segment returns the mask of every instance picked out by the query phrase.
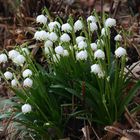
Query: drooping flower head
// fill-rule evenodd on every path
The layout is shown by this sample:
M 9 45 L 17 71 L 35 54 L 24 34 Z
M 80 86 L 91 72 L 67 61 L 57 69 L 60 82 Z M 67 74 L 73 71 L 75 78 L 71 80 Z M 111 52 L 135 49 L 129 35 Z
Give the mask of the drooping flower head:
M 68 32 L 68 33 L 72 31 L 72 28 L 70 24 L 68 23 L 64 23 L 66 24 L 63 24 L 61 28 L 62 28 L 62 31 L 67 32 Z
M 122 41 L 122 36 L 119 34 L 115 36 L 114 40 L 117 41 Z
M 95 51 L 94 56 L 95 59 L 100 59 L 104 60 L 105 58 L 105 54 L 101 49 L 97 49 L 99 50 Z
M 119 57 L 120 59 L 120 57 L 128 55 L 127 54 L 126 49 L 125 49 L 121 47 L 120 47 L 116 49 L 115 52 L 116 57 Z
M 10 71 L 6 71 L 4 74 L 4 75 L 7 80 L 11 80 L 13 76 L 13 75 Z
M 70 36 L 66 33 L 64 33 L 60 38 L 61 41 L 64 42 L 69 42 L 71 40 Z
M 109 19 L 106 19 L 105 23 L 105 27 L 111 27 L 116 26 L 116 20 L 112 18 L 107 18 Z
M 77 20 L 74 24 L 74 28 L 75 32 L 79 31 L 83 29 L 83 24 L 81 20 Z
M 21 112 L 25 114 L 31 112 L 32 110 L 32 108 L 30 104 L 24 104 L 25 105 L 22 105 L 21 109 L 23 111 Z
M 47 17 L 43 15 L 38 15 L 36 19 L 37 24 L 38 23 L 45 24 L 47 23 Z
M 79 60 L 87 60 L 88 55 L 86 50 L 82 51 L 81 51 L 76 54 L 76 59 Z
M 87 19 L 87 22 L 96 22 L 97 21 L 95 16 L 91 16 L 93 15 L 89 16 Z
M 4 54 L 0 54 L 0 63 L 4 63 L 8 61 L 7 55 L 3 53 Z
M 33 83 L 33 80 L 29 78 L 26 78 L 23 82 L 23 86 L 26 87 L 32 87 Z
M 56 54 L 61 55 L 63 55 L 64 51 L 64 48 L 61 46 L 57 46 L 55 49 Z

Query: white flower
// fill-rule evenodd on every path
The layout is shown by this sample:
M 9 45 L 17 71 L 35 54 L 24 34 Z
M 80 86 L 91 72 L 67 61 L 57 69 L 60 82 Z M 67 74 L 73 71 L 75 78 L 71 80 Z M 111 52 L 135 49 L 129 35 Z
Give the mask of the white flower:
M 72 31 L 72 28 L 70 24 L 68 23 L 64 23 L 66 24 L 63 24 L 61 28 L 62 28 L 62 31 L 67 32 L 68 32 L 68 33 Z
M 21 65 L 21 67 L 24 63 L 26 59 L 25 58 L 23 55 L 19 55 L 13 59 L 13 62 L 17 64 L 17 65 Z
M 52 31 L 56 28 L 60 28 L 61 27 L 59 22 L 55 21 L 54 22 L 50 22 L 48 25 L 48 26 L 50 30 L 51 31 Z
M 60 55 L 58 54 L 54 54 L 53 56 L 53 60 L 54 62 L 58 62 L 60 59 Z
M 8 80 L 12 79 L 13 75 L 10 71 L 6 71 L 4 74 L 5 78 Z
M 70 36 L 66 33 L 64 33 L 60 38 L 61 41 L 64 42 L 69 42 L 71 40 Z
M 57 46 L 55 49 L 56 54 L 63 55 L 64 51 L 63 47 L 61 46 Z
M 45 47 L 44 52 L 45 50 L 45 54 L 49 54 L 52 48 L 51 47 L 53 46 L 53 42 L 49 40 L 47 40 L 44 45 Z
M 121 57 L 126 55 L 127 53 L 125 49 L 121 47 L 120 47 L 116 49 L 115 52 L 116 57 Z
M 64 56 L 69 56 L 69 52 L 66 50 L 64 50 L 63 55 Z
M 26 78 L 23 82 L 23 86 L 26 87 L 32 87 L 33 83 L 33 80 L 29 78 Z
M 43 15 L 38 15 L 36 19 L 37 24 L 38 23 L 45 24 L 47 23 L 47 17 L 46 17 Z
M 91 73 L 98 74 L 98 72 L 102 71 L 101 70 L 101 68 L 99 64 L 93 64 L 91 67 Z
M 78 31 L 82 30 L 83 26 L 83 24 L 81 20 L 77 20 L 74 24 L 74 28 L 75 32 Z
M 23 71 L 22 75 L 24 78 L 32 76 L 32 71 L 29 69 L 27 69 Z
M 14 87 L 16 87 L 18 84 L 17 80 L 15 79 L 14 78 L 11 82 L 11 86 Z
M 108 76 L 106 80 L 109 82 L 110 80 L 110 76 Z
M 52 48 L 50 47 L 45 47 L 44 50 L 45 54 L 49 54 L 50 53 Z
M 58 37 L 56 33 L 55 32 L 51 32 L 49 36 L 49 39 L 53 42 L 57 41 Z
M 90 25 L 90 31 L 93 32 L 99 29 L 98 28 L 98 27 L 95 22 L 91 22 Z
M 85 37 L 81 36 L 77 36 L 79 37 L 76 37 L 76 43 L 78 44 L 82 41 L 84 41 Z
M 87 22 L 90 22 L 88 21 L 92 22 L 96 22 L 96 20 L 95 16 L 91 16 L 93 15 L 89 16 L 87 19 Z
M 30 53 L 30 52 L 28 48 L 22 48 L 22 52 L 23 52 L 27 55 L 31 54 Z
M 98 73 L 98 77 L 101 78 L 103 78 L 105 76 L 105 72 L 102 71 Z
M 116 20 L 112 18 L 107 18 L 109 19 L 106 19 L 105 23 L 105 27 L 109 27 L 116 26 Z
M 95 43 L 91 43 L 90 45 L 93 51 L 96 51 L 97 49 L 97 44 Z
M 21 112 L 25 114 L 31 112 L 32 110 L 32 108 L 30 104 L 24 104 L 25 105 L 22 105 L 21 109 L 23 111 Z
M 4 63 L 8 61 L 7 55 L 3 53 L 4 54 L 0 54 L 0 63 Z
M 91 67 L 91 73 L 95 73 L 93 74 L 98 75 L 99 79 L 100 78 L 104 77 L 104 73 L 101 68 L 99 64 L 93 64 Z
M 53 42 L 49 40 L 47 40 L 44 45 L 46 47 L 52 47 L 53 46 Z
M 55 26 L 59 28 L 60 30 L 61 26 L 60 23 L 56 21 L 54 21 Z
M 108 35 L 107 34 L 106 28 L 102 28 L 101 33 L 102 36 Z
M 114 40 L 117 41 L 122 41 L 122 36 L 119 34 L 115 36 Z
M 83 49 L 87 47 L 87 43 L 84 41 L 82 41 L 78 43 L 78 47 L 79 49 Z
M 94 57 L 96 59 L 103 59 L 104 61 L 105 57 L 105 53 L 100 49 L 99 48 L 96 52 L 95 50 Z
M 20 54 L 19 52 L 15 50 L 12 50 L 8 52 L 8 55 L 10 59 L 14 59 L 16 57 Z
M 79 60 L 87 60 L 88 55 L 86 50 L 82 51 L 80 51 L 80 52 L 76 54 L 76 59 Z
M 46 40 L 49 38 L 49 33 L 43 30 L 41 31 L 37 31 L 35 32 L 34 37 L 36 40 L 41 40 L 39 41 Z

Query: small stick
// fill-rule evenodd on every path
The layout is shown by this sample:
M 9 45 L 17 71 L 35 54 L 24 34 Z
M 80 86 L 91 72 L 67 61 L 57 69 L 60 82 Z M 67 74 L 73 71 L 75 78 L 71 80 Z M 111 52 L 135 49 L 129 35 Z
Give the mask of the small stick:
M 113 18 L 115 18 L 118 11 L 120 7 L 121 3 L 121 1 L 119 0 L 119 1 L 115 9 L 113 16 Z

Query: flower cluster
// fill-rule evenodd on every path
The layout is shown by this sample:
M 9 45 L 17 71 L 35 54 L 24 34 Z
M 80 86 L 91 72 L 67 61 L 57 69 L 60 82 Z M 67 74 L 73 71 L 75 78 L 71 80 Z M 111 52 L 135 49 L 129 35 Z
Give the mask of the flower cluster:
M 7 60 L 12 60 L 13 64 L 14 64 L 18 67 L 22 66 L 21 67 L 21 69 L 24 64 L 25 64 L 26 60 L 26 55 L 29 55 L 30 53 L 28 49 L 26 48 L 20 48 L 20 50 L 19 51 L 15 50 L 10 50 L 7 54 L 5 53 L 0 54 L 1 61 L 0 63 L 5 63 L 9 61 Z M 16 74 L 13 72 L 11 72 L 12 70 L 9 71 L 9 70 L 5 72 L 4 73 L 3 75 L 6 80 L 9 81 L 11 80 L 11 86 L 13 87 L 17 87 L 18 85 L 19 83 L 20 85 L 18 78 L 16 78 Z M 22 76 L 24 78 L 25 78 L 27 79 L 24 79 L 23 84 L 24 87 L 32 87 L 33 83 L 33 80 L 29 78 L 32 76 L 32 71 L 29 69 L 27 69 L 23 71 Z
M 87 18 L 87 24 L 86 26 L 82 18 L 74 22 L 74 23 L 69 20 L 71 19 L 68 20 L 69 22 L 61 24 L 57 21 L 54 21 L 47 24 L 48 20 L 47 18 L 46 20 L 46 16 L 39 15 L 36 20 L 37 22 L 42 23 L 47 25 L 47 30 L 36 31 L 34 38 L 37 40 L 44 41 L 44 53 L 52 59 L 50 60 L 55 62 L 53 63 L 57 63 L 62 59 L 69 56 L 72 57 L 72 54 L 75 59 L 75 61 L 85 61 L 91 58 L 94 60 L 95 65 L 94 63 L 91 67 L 91 72 L 98 75 L 101 78 L 106 73 L 101 70 L 105 68 L 100 68 L 100 65 L 97 63 L 101 60 L 105 62 L 106 60 L 107 54 L 109 59 L 110 58 L 109 54 L 111 54 L 106 50 L 105 45 L 106 38 L 110 33 L 110 28 L 116 26 L 116 20 L 111 18 L 106 19 L 104 23 L 104 27 L 101 29 L 99 29 L 97 22 L 98 21 L 96 17 L 92 15 Z M 92 35 L 95 31 L 98 35 L 97 30 L 101 30 L 101 33 L 100 38 L 93 42 L 88 37 L 86 34 L 82 36 L 82 35 L 78 33 L 83 32 L 85 32 L 85 27 L 87 26 L 88 28 L 88 32 L 86 33 Z M 115 54 L 116 58 L 124 56 L 126 56 L 126 51 L 125 49 L 121 47 L 117 47 Z M 122 36 L 119 34 L 117 35 L 116 35 L 114 39 L 116 42 L 120 42 L 122 40 Z M 39 17 L 41 17 L 43 21 L 39 21 Z M 98 74 L 93 70 L 98 70 Z
M 62 93 L 67 94 L 71 94 L 76 95 L 79 100 L 81 100 L 80 94 L 81 88 L 81 82 L 84 81 L 86 90 L 85 101 L 88 107 L 95 108 L 99 108 L 100 111 L 108 117 L 100 116 L 100 112 L 92 109 L 96 117 L 92 120 L 94 120 L 105 123 L 117 121 L 112 117 L 117 117 L 115 113 L 119 110 L 118 99 L 120 99 L 121 95 L 119 95 L 125 84 L 124 72 L 125 60 L 127 53 L 125 48 L 121 47 L 122 36 L 119 34 L 116 35 L 113 40 L 116 44 L 114 52 L 111 52 L 111 45 L 110 41 L 111 37 L 111 29 L 116 27 L 116 20 L 112 18 L 107 18 L 102 25 L 99 19 L 95 14 L 95 16 L 91 15 L 85 21 L 82 17 L 74 21 L 71 16 L 64 24 L 60 19 L 55 21 L 51 21 L 46 15 L 39 15 L 36 19 L 37 25 L 41 26 L 35 33 L 33 39 L 36 40 L 36 43 L 39 43 L 43 51 L 43 59 L 46 58 L 48 71 L 47 71 L 38 64 L 34 63 L 36 61 L 32 61 L 33 57 L 30 57 L 31 54 L 29 50 L 26 48 L 12 50 L 6 53 L 0 53 L 0 64 L 7 63 L 9 59 L 14 65 L 15 69 L 8 68 L 6 72 L 1 72 L 7 83 L 11 83 L 12 89 L 22 89 L 25 94 L 25 97 L 19 97 L 23 99 L 24 103 L 21 107 L 22 115 L 26 114 L 28 116 L 30 112 L 33 113 L 32 108 L 40 112 L 40 116 L 47 120 L 55 118 L 51 116 L 47 116 L 53 114 L 52 112 L 46 114 L 46 112 L 53 111 L 52 108 L 54 107 L 51 102 L 52 101 L 58 102 L 57 101 L 59 92 L 56 94 L 57 90 L 54 88 L 61 88 Z M 38 102 L 38 98 L 42 99 L 42 103 Z M 61 106 L 64 103 L 60 101 Z M 111 107 L 111 113 L 108 111 Z M 41 124 L 41 128 L 45 125 Z M 17 67 L 18 72 L 15 71 Z M 93 36 L 97 36 L 94 39 Z M 54 94 L 48 94 L 50 93 L 56 93 Z M 64 97 L 61 97 L 62 101 Z M 35 129 L 39 131 L 39 128 Z M 119 84 L 116 82 L 120 82 Z M 96 98 L 95 96 L 98 94 Z M 109 99 L 113 99 L 113 101 Z M 90 103 L 86 102 L 89 101 Z

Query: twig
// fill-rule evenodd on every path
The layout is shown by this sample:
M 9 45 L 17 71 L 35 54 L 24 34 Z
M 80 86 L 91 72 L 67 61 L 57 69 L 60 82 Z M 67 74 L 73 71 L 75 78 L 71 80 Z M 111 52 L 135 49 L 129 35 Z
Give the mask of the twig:
M 113 18 L 115 18 L 118 11 L 120 7 L 121 3 L 121 1 L 119 0 L 119 1 L 115 9 L 113 16 Z

